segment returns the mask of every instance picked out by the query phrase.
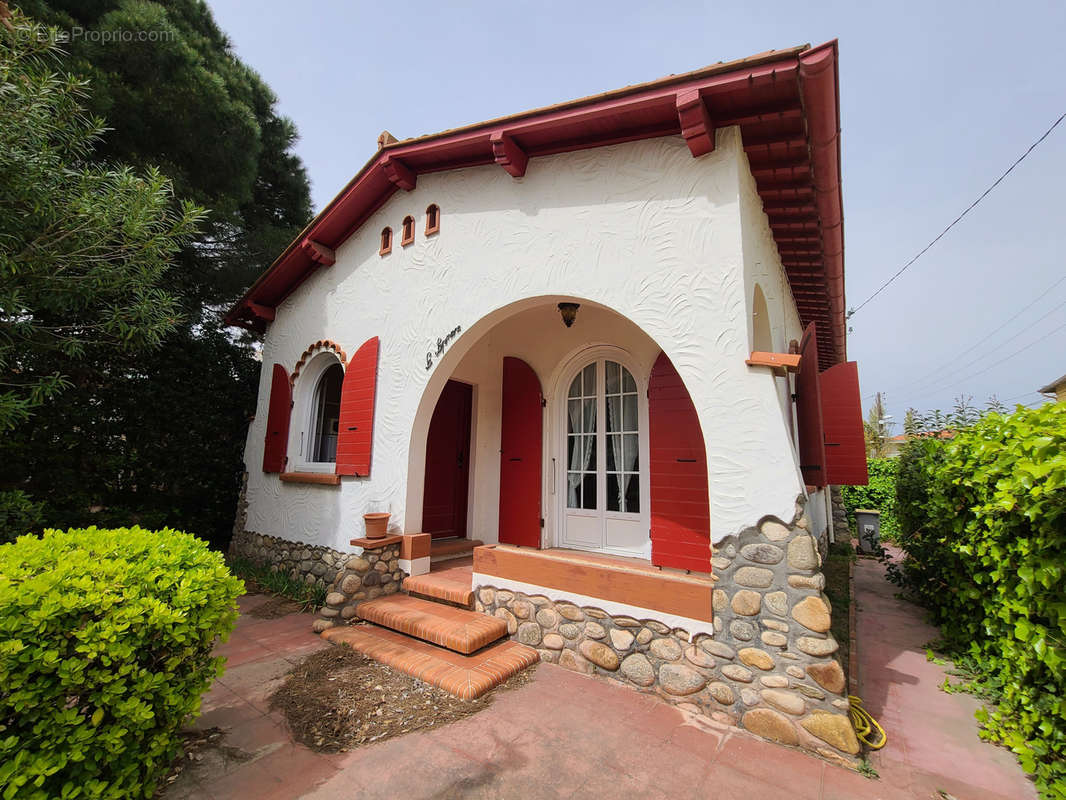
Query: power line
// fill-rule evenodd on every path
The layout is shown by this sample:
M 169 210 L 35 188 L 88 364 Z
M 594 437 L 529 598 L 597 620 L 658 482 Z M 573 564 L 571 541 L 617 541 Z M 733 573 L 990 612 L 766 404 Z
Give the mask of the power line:
M 1010 337 L 1001 342 L 975 359 L 941 373 L 934 372 L 916 381 L 912 388 L 921 388 L 923 384 L 928 382 L 929 378 L 944 377 L 958 374 L 966 369 L 979 363 L 984 358 L 1002 348 L 1043 321 L 1061 308 L 1066 307 L 1066 301 L 1063 301 L 1040 317 L 1024 327 Z M 1005 326 L 1000 326 L 994 333 L 1001 329 Z M 982 341 L 988 340 L 988 335 Z
M 1063 324 L 1047 333 L 1040 338 L 1033 341 L 1007 356 L 987 366 L 983 369 L 973 373 L 968 377 L 972 378 L 985 373 L 997 366 L 1013 358 L 1031 347 L 1046 341 L 1048 337 L 1062 330 L 1066 329 L 1066 323 Z M 918 394 L 919 397 L 924 397 L 934 392 L 941 391 L 951 386 L 953 382 L 949 382 L 948 384 L 930 389 Z
M 1066 281 L 1066 275 L 1064 275 L 1055 282 L 1003 323 L 979 340 L 949 360 L 948 364 L 953 362 L 972 351 L 985 342 L 1043 299 L 1061 284 Z M 929 378 L 938 375 L 947 363 L 916 379 L 915 384 L 920 385 Z
M 886 281 L 869 297 L 848 313 L 848 319 L 876 297 L 931 248 L 987 196 L 1040 144 L 1048 137 L 1051 133 L 1066 117 L 1065 112 L 1001 175 L 975 200 L 939 234 Z

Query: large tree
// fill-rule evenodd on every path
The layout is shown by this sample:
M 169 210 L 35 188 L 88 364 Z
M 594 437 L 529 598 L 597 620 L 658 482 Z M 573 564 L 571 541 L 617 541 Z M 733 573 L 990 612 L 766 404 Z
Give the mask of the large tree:
M 262 80 L 237 58 L 203 2 L 178 0 L 164 4 L 132 0 L 30 0 L 23 9 L 63 31 L 84 31 L 70 38 L 68 68 L 89 79 L 88 109 L 106 118 L 109 128 L 96 150 L 99 157 L 143 167 L 154 165 L 173 178 L 175 193 L 209 208 L 198 236 L 176 256 L 178 266 L 168 274 L 167 287 L 183 320 L 152 355 L 114 354 L 90 347 L 73 360 L 61 352 L 41 367 L 69 374 L 76 389 L 39 409 L 33 419 L 0 444 L 0 488 L 20 488 L 47 504 L 47 522 L 62 525 L 130 521 L 178 526 L 223 544 L 233 519 L 248 417 L 253 411 L 258 370 L 253 341 L 223 329 L 219 315 L 310 219 L 309 185 L 302 164 L 291 150 L 297 135 L 292 123 L 277 113 L 275 97 Z
M 29 418 L 36 408 L 72 386 L 63 362 L 75 363 L 89 349 L 115 357 L 154 351 L 180 322 L 179 304 L 164 286 L 174 256 L 192 235 L 202 212 L 190 204 L 175 202 L 170 183 L 153 167 L 140 172 L 124 166 L 94 164 L 94 150 L 104 125 L 84 112 L 85 83 L 55 72 L 59 55 L 54 35 L 20 15 L 4 14 L 6 25 L 0 32 L 0 431 L 6 433 Z

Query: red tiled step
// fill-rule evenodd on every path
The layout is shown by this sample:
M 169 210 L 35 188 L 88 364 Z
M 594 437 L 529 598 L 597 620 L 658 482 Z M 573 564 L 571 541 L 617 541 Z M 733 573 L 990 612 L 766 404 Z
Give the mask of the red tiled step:
M 504 641 L 487 648 L 474 655 L 461 655 L 395 632 L 372 626 L 355 625 L 334 627 L 322 633 L 322 637 L 334 643 L 345 644 L 373 659 L 441 689 L 461 699 L 474 699 L 502 683 L 523 669 L 539 661 L 539 655 L 535 649 L 512 641 Z
M 472 567 L 468 559 L 464 559 L 463 564 L 452 567 L 444 566 L 452 562 L 447 562 L 434 568 L 430 573 L 405 578 L 402 584 L 404 591 L 460 605 L 469 608 L 473 608 L 474 596 L 472 586 Z
M 356 613 L 361 618 L 461 653 L 469 654 L 507 635 L 507 623 L 502 619 L 401 594 L 394 594 L 359 604 Z

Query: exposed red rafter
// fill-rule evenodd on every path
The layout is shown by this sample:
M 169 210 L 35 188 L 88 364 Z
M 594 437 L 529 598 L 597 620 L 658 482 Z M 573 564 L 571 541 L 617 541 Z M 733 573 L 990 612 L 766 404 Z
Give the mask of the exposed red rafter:
M 383 171 L 390 182 L 402 189 L 409 191 L 415 189 L 417 178 L 416 173 L 401 160 L 386 154 L 381 163 Z
M 300 245 L 303 250 L 314 263 L 327 267 L 331 266 L 335 263 L 336 259 L 334 250 L 324 245 L 309 238 L 304 238 Z
M 792 153 L 781 156 L 769 156 L 763 159 L 759 153 L 749 154 L 753 176 L 758 180 L 776 180 L 782 177 L 792 177 L 796 175 L 810 173 L 810 163 L 806 156 L 797 156 Z
M 714 125 L 698 89 L 687 89 L 677 93 L 675 101 L 682 133 L 693 157 L 698 157 L 714 151 L 715 137 Z
M 786 105 L 782 110 L 779 104 L 762 111 L 755 110 L 742 115 L 719 114 L 719 125 L 723 127 L 735 125 L 745 126 L 779 122 L 802 119 L 803 114 L 802 109 L 799 105 L 791 106 Z
M 805 136 L 801 134 L 788 133 L 790 134 L 773 135 L 756 138 L 750 137 L 743 142 L 745 151 L 750 155 L 756 152 L 767 152 L 771 155 L 783 151 L 787 157 L 790 150 L 805 151 L 807 144 Z
M 807 187 L 799 188 L 774 188 L 772 184 L 759 190 L 760 195 L 766 202 L 773 201 L 804 201 L 812 199 L 814 195 L 813 190 Z
M 518 178 L 524 176 L 528 162 L 528 156 L 511 137 L 501 131 L 494 131 L 490 137 L 495 161 L 499 165 L 513 177 Z
M 253 302 L 249 302 L 248 307 L 249 311 L 257 318 L 264 321 L 274 321 L 276 317 L 276 309 Z

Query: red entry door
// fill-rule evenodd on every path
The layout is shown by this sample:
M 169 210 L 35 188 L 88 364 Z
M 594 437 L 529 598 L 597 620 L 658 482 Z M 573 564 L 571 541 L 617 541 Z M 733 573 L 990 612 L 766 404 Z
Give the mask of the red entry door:
M 499 531 L 500 543 L 534 547 L 540 547 L 541 523 L 542 435 L 543 414 L 541 386 L 533 369 L 523 360 L 513 357 L 504 357 L 503 368 Z
M 469 472 L 469 453 L 471 426 L 471 385 L 449 380 L 441 393 L 431 420 L 427 441 L 423 504 L 423 532 L 432 534 L 433 538 L 466 537 Z

